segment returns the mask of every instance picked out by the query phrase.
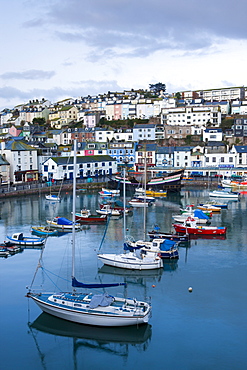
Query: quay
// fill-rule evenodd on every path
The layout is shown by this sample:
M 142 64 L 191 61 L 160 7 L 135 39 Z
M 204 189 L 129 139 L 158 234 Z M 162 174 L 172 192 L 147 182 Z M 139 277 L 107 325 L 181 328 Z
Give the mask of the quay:
M 62 184 L 52 184 L 51 186 L 46 183 L 35 182 L 29 183 L 16 184 L 9 187 L 0 187 L 0 198 L 15 197 L 38 194 L 38 195 L 42 194 L 57 193 L 60 191 L 61 193 L 68 192 L 72 191 L 72 180 L 67 180 Z M 182 187 L 196 186 L 202 189 L 207 188 L 214 189 L 218 187 L 218 180 L 213 178 L 208 179 L 206 176 L 202 178 L 195 178 L 187 180 L 181 180 Z M 83 179 L 78 179 L 76 187 L 78 191 L 89 191 L 91 192 L 96 191 L 100 191 L 103 187 L 107 187 L 108 181 L 104 180 L 105 181 L 88 182 Z

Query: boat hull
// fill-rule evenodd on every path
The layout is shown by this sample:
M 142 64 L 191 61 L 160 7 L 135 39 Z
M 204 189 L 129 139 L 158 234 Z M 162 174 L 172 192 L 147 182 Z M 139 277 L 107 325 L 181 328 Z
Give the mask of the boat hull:
M 139 258 L 136 258 L 131 252 L 129 253 L 117 255 L 115 254 L 99 254 L 98 257 L 104 264 L 109 266 L 127 269 L 134 270 L 148 270 L 155 269 L 163 267 L 163 265 L 162 261 L 158 256 L 156 260 L 152 259 L 149 259 L 143 260 Z
M 87 325 L 111 327 L 116 326 L 125 326 L 138 325 L 147 323 L 151 314 L 151 307 L 143 302 L 143 308 L 145 307 L 147 311 L 136 313 L 122 309 L 121 311 L 120 307 L 123 306 L 125 301 L 131 301 L 120 298 L 114 298 L 114 308 L 104 307 L 88 308 L 88 302 L 85 304 L 81 304 L 81 308 L 75 308 L 73 307 L 76 303 L 67 302 L 66 300 L 54 302 L 49 301 L 51 294 L 47 293 L 43 293 L 39 295 L 29 294 L 27 296 L 32 298 L 42 311 L 62 319 L 73 322 Z
M 189 241 L 189 237 L 190 236 L 186 235 L 168 234 L 160 232 L 150 231 L 149 233 L 148 231 L 148 236 L 152 239 L 156 238 L 157 239 L 166 239 L 176 241 L 188 242 Z
M 107 222 L 107 215 L 98 216 L 96 215 L 91 215 L 87 217 L 85 217 L 75 214 L 76 223 L 77 222 L 81 224 L 93 224 L 97 223 L 98 224 L 102 224 Z
M 155 191 L 162 190 L 168 192 L 175 192 L 180 191 L 182 186 L 181 182 L 183 177 L 184 170 L 180 170 L 170 173 L 166 174 L 166 176 L 152 178 L 151 180 L 147 182 L 146 186 Z M 110 178 L 109 182 L 110 188 L 121 189 L 122 191 L 124 183 L 127 190 L 134 190 L 142 184 L 139 181 L 133 177 L 129 177 L 124 180 L 124 178 L 120 176 L 115 176 Z
M 176 224 L 174 224 L 175 231 L 178 233 L 188 234 L 203 235 L 225 235 L 226 233 L 226 228 L 224 227 L 187 227 L 182 225 Z

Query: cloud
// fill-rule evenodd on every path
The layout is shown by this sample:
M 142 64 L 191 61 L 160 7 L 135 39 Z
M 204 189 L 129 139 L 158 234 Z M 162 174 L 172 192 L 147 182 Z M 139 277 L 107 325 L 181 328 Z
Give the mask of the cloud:
M 0 78 L 7 80 L 13 79 L 18 80 L 22 79 L 23 80 L 36 80 L 34 79 L 41 80 L 46 80 L 52 78 L 55 74 L 55 72 L 53 71 L 32 70 L 26 70 L 28 71 L 18 72 L 6 72 L 0 75 Z
M 70 97 L 74 98 L 81 97 L 89 95 L 95 95 L 109 91 L 122 91 L 124 88 L 118 85 L 117 81 L 113 80 L 107 81 L 104 80 L 100 81 L 88 80 L 76 82 L 73 87 L 65 88 L 55 87 L 47 89 L 33 89 L 26 91 L 8 86 L 0 88 L 0 98 L 2 107 L 11 106 L 23 103 L 23 104 L 30 100 L 37 99 L 42 99 L 43 97 L 46 99 L 51 100 L 51 102 L 56 102 L 62 99 Z M 13 100 L 15 100 L 17 104 L 12 104 Z
M 156 49 L 179 47 L 185 49 L 194 50 L 198 48 L 206 48 L 217 38 L 247 39 L 247 26 L 245 20 L 245 15 L 247 11 L 247 3 L 239 0 L 233 2 L 229 0 L 209 0 L 205 2 L 200 2 L 193 0 L 171 2 L 166 0 L 137 0 L 133 1 L 127 0 L 92 0 L 86 4 L 80 0 L 53 0 L 46 9 L 45 16 L 41 19 L 46 19 L 47 24 L 52 25 L 57 36 L 64 41 L 75 42 L 85 41 L 89 45 L 97 48 L 114 48 L 123 47 L 133 49 L 137 52 L 144 44 L 146 52 L 153 52 L 151 44 L 156 43 Z M 39 26 L 37 19 L 33 21 L 33 26 Z

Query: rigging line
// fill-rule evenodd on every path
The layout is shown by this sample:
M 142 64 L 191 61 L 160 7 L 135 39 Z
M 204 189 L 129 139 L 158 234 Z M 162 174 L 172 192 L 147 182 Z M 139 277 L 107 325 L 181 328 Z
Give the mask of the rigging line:
M 101 243 L 98 250 L 100 250 L 103 244 L 105 238 L 109 223 L 111 216 L 109 215 L 106 217 L 108 218 L 107 221 L 104 233 L 102 238 Z
M 58 290 L 60 290 L 58 286 L 50 277 L 47 273 L 46 271 L 49 271 L 49 273 L 50 273 L 55 276 L 58 277 L 60 277 L 50 272 L 49 270 L 45 270 L 42 266 L 41 268 L 47 277 L 52 283 L 56 288 Z M 62 278 L 61 279 L 66 281 L 68 282 L 66 279 Z
M 42 268 L 42 260 L 43 254 L 45 247 L 45 246 L 46 242 L 42 248 L 38 262 L 38 264 L 37 264 L 35 272 L 32 280 L 31 283 L 29 290 L 32 288 L 34 282 L 39 268 Z

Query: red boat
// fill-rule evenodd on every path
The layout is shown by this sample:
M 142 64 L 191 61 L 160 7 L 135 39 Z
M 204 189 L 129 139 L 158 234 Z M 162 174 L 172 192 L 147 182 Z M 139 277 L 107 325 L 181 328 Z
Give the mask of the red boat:
M 107 215 L 91 215 L 91 214 L 90 210 L 83 209 L 80 213 L 76 213 L 75 216 L 75 217 L 76 222 L 83 224 L 99 224 L 106 223 L 107 219 Z
M 226 233 L 227 228 L 225 227 L 202 226 L 198 226 L 193 218 L 189 217 L 188 218 L 183 224 L 172 224 L 175 229 L 176 233 L 186 234 L 203 235 L 225 235 Z

